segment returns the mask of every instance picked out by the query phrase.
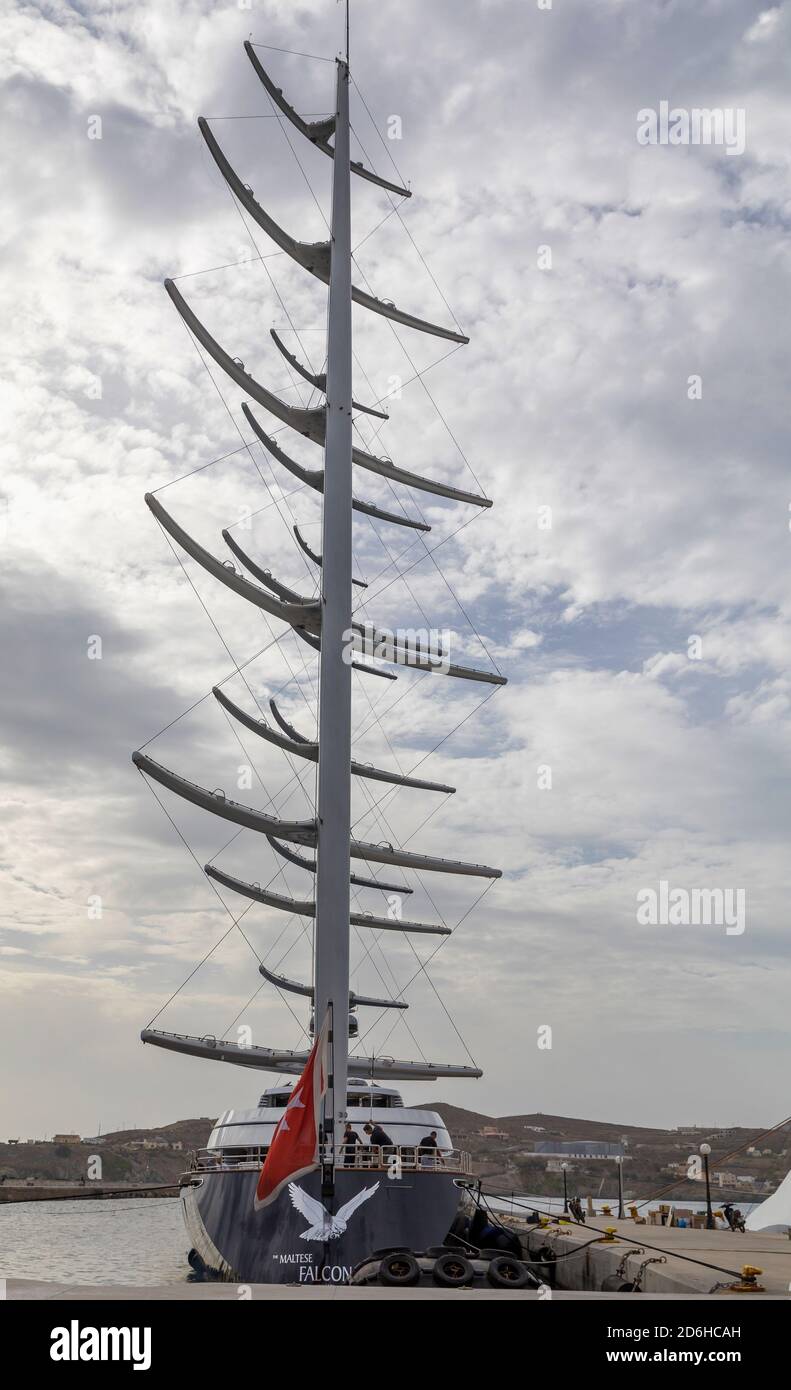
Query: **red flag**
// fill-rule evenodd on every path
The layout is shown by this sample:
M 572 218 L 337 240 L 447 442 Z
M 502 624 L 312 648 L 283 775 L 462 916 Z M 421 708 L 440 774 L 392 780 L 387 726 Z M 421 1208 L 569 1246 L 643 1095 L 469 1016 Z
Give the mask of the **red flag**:
M 285 1183 L 315 1170 L 319 1165 L 319 1133 L 321 1102 L 327 1090 L 329 1010 L 310 1053 L 304 1070 L 293 1090 L 274 1134 L 258 1180 L 254 1203 L 256 1211 L 271 1203 L 279 1194 Z

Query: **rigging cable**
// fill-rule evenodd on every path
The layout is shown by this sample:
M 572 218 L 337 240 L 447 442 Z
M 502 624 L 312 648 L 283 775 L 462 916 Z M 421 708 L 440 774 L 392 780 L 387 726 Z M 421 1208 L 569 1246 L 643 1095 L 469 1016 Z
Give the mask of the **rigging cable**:
M 212 888 L 226 913 L 232 918 L 231 926 L 191 972 L 178 988 L 154 1015 L 148 1025 L 149 1029 L 167 1006 L 178 994 L 232 931 L 237 928 L 247 944 L 260 963 L 261 959 L 239 924 L 246 913 L 253 904 L 250 904 L 236 917 L 226 905 L 213 882 L 209 880 Z M 200 871 L 202 878 L 206 879 L 200 862 L 178 826 L 148 779 L 141 773 L 144 781 L 165 814 Z M 306 1035 L 304 1027 L 286 999 L 282 999 L 300 1027 L 302 1035 Z
M 298 56 L 318 61 L 322 61 L 332 63 L 335 59 L 320 55 L 315 55 L 298 51 L 256 42 L 252 42 L 252 46 L 256 48 L 261 48 L 270 51 L 278 52 L 292 56 Z
M 587 1242 L 573 1250 L 554 1255 L 554 1260 L 573 1257 L 593 1243 L 599 1243 L 601 1237 L 608 1234 L 607 1229 L 590 1226 L 587 1222 L 580 1223 L 570 1216 L 560 1216 L 536 1207 L 527 1202 L 519 1201 L 519 1194 L 510 1194 L 509 1200 L 516 1203 L 522 1209 L 548 1215 L 554 1224 L 558 1224 L 561 1220 L 567 1224 L 598 1232 L 593 1241 Z M 741 1271 L 719 1266 L 700 1258 L 682 1254 L 675 1250 L 669 1251 L 664 1247 L 649 1244 L 640 1233 L 640 1244 L 646 1249 L 656 1250 L 671 1258 L 693 1263 L 720 1273 L 728 1274 L 738 1279 L 742 1278 Z M 502 1198 L 503 1194 L 493 1193 L 485 1193 L 479 1188 L 479 1194 L 491 1215 L 496 1215 L 485 1200 L 487 1196 L 495 1199 Z M 525 1263 L 547 1263 L 547 1261 L 531 1261 Z

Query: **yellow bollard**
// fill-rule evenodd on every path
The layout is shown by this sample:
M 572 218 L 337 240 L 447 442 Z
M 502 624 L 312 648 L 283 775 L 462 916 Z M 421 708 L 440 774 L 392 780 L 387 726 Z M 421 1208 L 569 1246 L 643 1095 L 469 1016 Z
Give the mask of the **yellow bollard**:
M 726 1287 L 723 1291 L 734 1292 L 764 1292 L 766 1287 L 757 1283 L 757 1276 L 764 1272 L 760 1268 L 750 1265 L 743 1265 L 741 1272 L 741 1280 Z

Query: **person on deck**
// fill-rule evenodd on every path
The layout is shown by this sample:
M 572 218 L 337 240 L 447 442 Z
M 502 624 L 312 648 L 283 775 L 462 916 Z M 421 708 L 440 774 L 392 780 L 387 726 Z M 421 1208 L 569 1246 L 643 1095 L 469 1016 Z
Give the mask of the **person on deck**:
M 365 1123 L 364 1132 L 368 1137 L 369 1148 L 374 1151 L 370 1155 L 370 1161 L 382 1164 L 382 1148 L 395 1148 L 392 1138 L 384 1130 L 380 1124 Z
M 431 1131 L 430 1134 L 421 1139 L 419 1147 L 420 1165 L 425 1168 L 435 1168 L 441 1161 L 438 1152 L 437 1131 Z
M 354 1167 L 356 1163 L 356 1146 L 363 1144 L 361 1139 L 350 1123 L 347 1120 L 343 1136 L 342 1145 L 344 1167 Z

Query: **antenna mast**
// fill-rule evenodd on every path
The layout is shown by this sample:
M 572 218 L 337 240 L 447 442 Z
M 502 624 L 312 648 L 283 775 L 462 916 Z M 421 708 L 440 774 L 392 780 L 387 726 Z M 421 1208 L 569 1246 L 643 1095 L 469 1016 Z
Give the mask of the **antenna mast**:
M 349 993 L 351 755 L 351 664 L 343 658 L 351 626 L 352 560 L 352 369 L 349 78 L 348 64 L 338 59 L 331 226 L 331 256 L 328 313 L 328 347 L 323 525 L 322 602 L 319 708 L 318 795 L 314 1025 L 317 1034 L 330 1008 L 332 1037 L 329 1084 L 324 1109 L 324 1142 L 334 1141 L 333 1162 L 338 1162 L 340 1134 L 346 1117 Z

